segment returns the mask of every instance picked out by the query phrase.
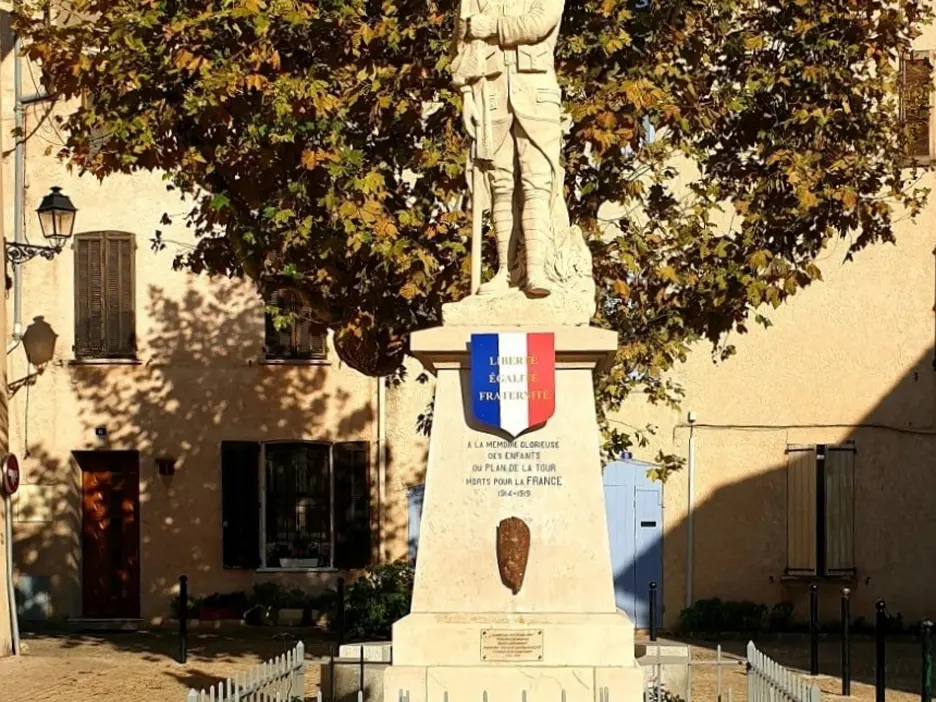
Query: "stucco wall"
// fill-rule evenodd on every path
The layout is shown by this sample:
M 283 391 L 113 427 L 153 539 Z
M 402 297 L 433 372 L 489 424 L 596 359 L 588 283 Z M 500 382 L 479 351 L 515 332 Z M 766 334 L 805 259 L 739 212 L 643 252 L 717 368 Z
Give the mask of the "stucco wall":
M 932 614 L 929 584 L 936 575 L 936 564 L 928 557 L 936 524 L 930 497 L 936 487 L 936 425 L 934 421 L 934 294 L 936 279 L 933 251 L 936 238 L 930 225 L 936 212 L 931 204 L 915 227 L 906 221 L 898 226 L 897 246 L 881 245 L 860 253 L 853 263 L 843 263 L 847 242 L 834 243 L 820 258 L 825 280 L 798 294 L 792 302 L 768 314 L 775 326 L 732 339 L 738 354 L 724 363 L 712 363 L 708 347 L 700 345 L 674 374 L 687 390 L 681 413 L 653 409 L 635 397 L 618 417 L 630 424 L 655 423 L 660 428 L 651 446 L 637 455 L 649 461 L 659 447 L 686 457 L 689 432 L 685 414 L 691 409 L 696 416 L 693 600 L 709 597 L 749 599 L 771 605 L 784 600 L 796 602 L 798 617 L 806 618 L 806 583 L 782 582 L 786 556 L 786 444 L 791 443 L 830 443 L 856 441 L 855 536 L 857 579 L 853 583 L 856 615 L 871 616 L 875 599 L 885 597 L 890 611 L 913 621 Z M 664 596 L 666 623 L 674 624 L 686 598 L 686 558 L 687 470 L 681 471 L 665 485 Z M 840 583 L 821 585 L 823 618 L 835 619 Z
M 51 576 L 55 617 L 80 615 L 80 474 L 70 452 L 90 448 L 132 449 L 140 452 L 142 608 L 145 618 L 164 615 L 179 574 L 188 574 L 194 595 L 251 588 L 255 574 L 222 570 L 219 451 L 221 440 L 315 439 L 376 441 L 377 382 L 344 366 L 333 352 L 326 365 L 263 365 L 263 306 L 248 282 L 200 277 L 171 270 L 172 256 L 193 241 L 185 228 L 160 226 L 162 212 L 179 213 L 187 209 L 154 173 L 112 178 L 103 183 L 69 174 L 44 147 L 60 138 L 51 123 L 38 121 L 50 105 L 27 108 L 27 131 L 37 130 L 27 145 L 26 235 L 32 241 L 42 240 L 33 212 L 50 185 L 60 185 L 78 207 L 76 233 L 106 229 L 130 232 L 136 236 L 136 309 L 139 365 L 74 364 L 74 255 L 70 246 L 52 262 L 37 259 L 24 266 L 23 303 L 25 328 L 41 317 L 57 335 L 54 361 L 15 392 L 10 404 L 11 439 L 14 450 L 23 455 L 23 487 L 16 501 L 15 548 L 20 573 Z M 8 358 L 12 381 L 30 377 L 22 346 Z M 164 455 L 178 459 L 175 476 L 158 477 L 154 458 Z M 161 228 L 170 246 L 155 254 L 149 244 L 156 228 Z M 288 576 L 312 585 L 335 578 L 334 573 Z M 95 436 L 96 427 L 106 428 L 105 441 Z M 374 461 L 373 496 L 376 505 L 376 465 Z

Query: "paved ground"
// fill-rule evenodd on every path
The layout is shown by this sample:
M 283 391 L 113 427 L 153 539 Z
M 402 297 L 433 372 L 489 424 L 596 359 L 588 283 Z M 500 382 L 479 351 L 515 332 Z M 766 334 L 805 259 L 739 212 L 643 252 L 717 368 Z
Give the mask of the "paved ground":
M 76 702 L 184 702 L 188 688 L 206 688 L 257 663 L 280 655 L 296 644 L 294 640 L 259 635 L 251 631 L 232 634 L 190 634 L 188 663 L 184 666 L 174 661 L 178 651 L 177 637 L 166 633 L 130 633 L 106 635 L 28 636 L 23 638 L 29 650 L 21 657 L 0 659 L 0 699 L 4 702 L 33 702 L 43 700 L 58 700 Z M 324 655 L 329 648 L 324 642 L 305 641 L 309 655 Z M 317 688 L 316 671 L 310 670 L 306 678 L 312 699 Z
M 202 688 L 288 650 L 295 642 L 250 630 L 232 634 L 191 634 L 188 665 L 176 664 L 177 639 L 169 633 L 147 633 L 100 636 L 27 636 L 28 653 L 18 658 L 0 659 L 0 698 L 5 702 L 31 702 L 49 699 L 76 702 L 183 702 L 188 688 Z M 919 699 L 919 644 L 912 642 L 894 642 L 889 645 L 887 702 L 908 702 Z M 873 642 L 864 639 L 853 644 L 853 698 L 862 702 L 874 700 Z M 821 669 L 831 674 L 819 678 L 824 700 L 838 698 L 840 693 L 839 666 L 839 648 L 836 641 L 823 642 L 820 652 Z M 802 670 L 808 669 L 808 649 L 801 643 L 762 642 L 758 647 L 781 663 Z M 692 702 L 718 702 L 718 676 L 713 665 L 693 665 Z M 741 664 L 721 666 L 722 702 L 728 702 L 728 689 L 732 690 L 732 702 L 746 702 L 745 671 Z M 698 641 L 693 647 L 694 661 L 711 661 L 716 657 L 714 644 Z M 328 652 L 328 643 L 306 639 L 310 657 Z M 743 653 L 743 644 L 726 642 L 723 647 L 726 659 Z M 307 699 L 314 699 L 317 671 L 312 669 L 307 677 Z
M 840 658 L 841 654 L 840 642 L 826 639 L 820 643 L 820 672 L 825 673 L 818 678 L 823 699 L 853 699 L 862 702 L 871 702 L 875 699 L 874 676 L 874 640 L 864 638 L 853 640 L 851 657 L 852 673 L 851 698 L 841 698 Z M 920 700 L 920 643 L 908 640 L 888 642 L 886 670 L 887 674 L 886 702 L 907 702 Z M 809 644 L 802 640 L 791 642 L 762 641 L 757 643 L 759 649 L 777 661 L 804 674 L 809 670 Z M 718 702 L 718 682 L 715 665 L 694 665 L 692 675 L 692 702 Z M 732 690 L 732 702 L 746 702 L 746 676 L 743 664 L 722 666 L 722 691 L 721 702 L 728 702 L 728 688 Z M 692 654 L 695 661 L 712 661 L 716 658 L 715 643 L 695 642 Z M 725 658 L 743 658 L 744 644 L 727 642 L 722 645 Z

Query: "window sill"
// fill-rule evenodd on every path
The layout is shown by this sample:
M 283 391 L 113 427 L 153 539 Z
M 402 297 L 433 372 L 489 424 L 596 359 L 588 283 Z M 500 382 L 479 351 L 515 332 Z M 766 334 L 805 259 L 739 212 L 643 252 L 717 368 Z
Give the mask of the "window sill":
M 141 360 L 134 358 L 101 358 L 97 359 L 73 359 L 68 361 L 68 366 L 90 366 L 113 365 L 130 366 L 143 365 Z
M 271 366 L 328 366 L 332 365 L 331 361 L 322 359 L 265 359 L 260 361 L 260 365 Z
M 780 577 L 781 582 L 792 583 L 801 583 L 806 584 L 814 582 L 843 582 L 845 583 L 857 581 L 857 572 L 851 572 L 849 573 L 842 573 L 821 575 L 815 574 L 785 574 Z
M 285 568 L 270 567 L 263 567 L 255 569 L 257 573 L 335 573 L 339 572 L 339 568 L 329 567 Z

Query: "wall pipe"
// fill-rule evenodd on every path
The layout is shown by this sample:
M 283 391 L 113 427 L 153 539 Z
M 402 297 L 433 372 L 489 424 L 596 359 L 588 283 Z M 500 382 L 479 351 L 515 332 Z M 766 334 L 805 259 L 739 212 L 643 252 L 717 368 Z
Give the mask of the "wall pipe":
M 24 106 L 49 99 L 48 93 L 40 92 L 25 96 L 23 92 L 22 42 L 18 34 L 14 40 L 14 126 L 17 132 L 14 151 L 14 242 L 25 243 L 25 148 L 24 133 L 25 127 Z M 13 264 L 13 297 L 14 307 L 12 337 L 7 346 L 7 354 L 11 353 L 21 341 L 23 333 L 22 320 L 22 263 Z
M 9 603 L 9 612 L 11 625 L 12 647 L 13 655 L 20 655 L 21 649 L 14 587 L 13 580 L 12 513 L 12 500 L 6 494 L 4 498 L 5 520 L 6 575 Z
M 19 244 L 24 242 L 25 162 L 23 92 L 23 72 L 21 55 L 22 45 L 19 35 L 14 40 L 14 126 L 16 131 L 14 157 L 14 241 Z M 12 335 L 15 342 L 22 338 L 22 263 L 13 264 L 14 296 L 14 314 Z
M 384 530 L 386 495 L 386 470 L 387 466 L 386 435 L 386 380 L 383 376 L 377 379 L 378 385 L 377 395 L 378 407 L 378 534 L 380 561 L 383 561 L 386 555 L 385 548 Z
M 694 512 L 694 480 L 695 458 L 695 437 L 694 433 L 695 415 L 691 410 L 688 415 L 689 421 L 689 431 L 687 465 L 687 506 L 686 529 L 686 597 L 685 606 L 689 609 L 693 604 L 694 534 L 693 526 Z

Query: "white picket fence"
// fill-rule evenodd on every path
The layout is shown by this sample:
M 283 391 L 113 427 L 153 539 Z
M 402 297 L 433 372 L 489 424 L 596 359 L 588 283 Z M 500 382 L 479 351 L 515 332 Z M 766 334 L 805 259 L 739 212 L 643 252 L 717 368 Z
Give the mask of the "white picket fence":
M 807 682 L 800 675 L 776 662 L 758 650 L 750 641 L 747 645 L 747 678 L 748 702 L 820 702 L 820 690 L 818 684 Z
M 303 643 L 299 642 L 296 647 L 285 654 L 266 662 L 259 664 L 236 676 L 201 691 L 190 689 L 185 702 L 292 702 L 304 699 L 305 652 Z

